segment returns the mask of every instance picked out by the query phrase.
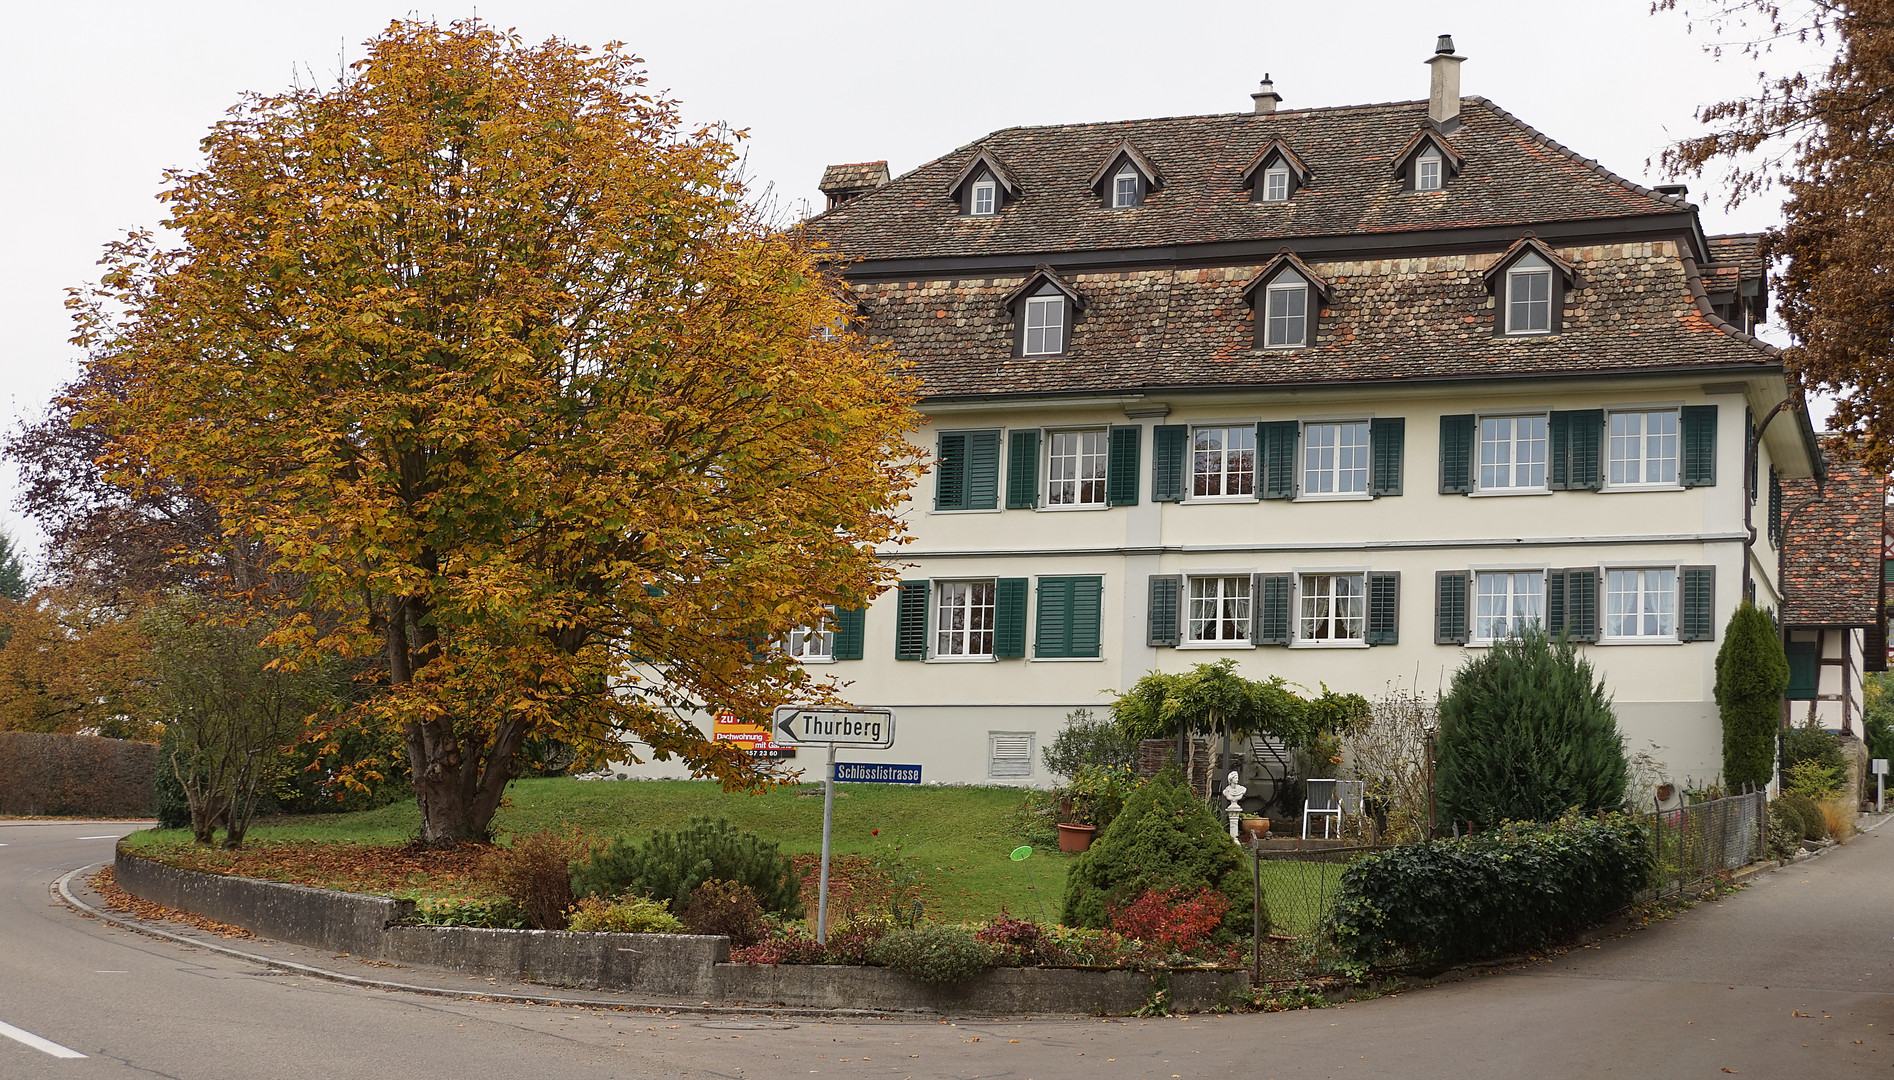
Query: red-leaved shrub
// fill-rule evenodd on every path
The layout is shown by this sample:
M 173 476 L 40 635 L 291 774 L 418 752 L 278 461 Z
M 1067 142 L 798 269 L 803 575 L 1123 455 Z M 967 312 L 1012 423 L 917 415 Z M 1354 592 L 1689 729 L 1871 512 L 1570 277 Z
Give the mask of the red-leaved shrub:
M 535 929 L 562 930 L 568 926 L 568 911 L 574 900 L 571 882 L 571 863 L 589 855 L 592 840 L 583 834 L 540 832 L 516 837 L 511 846 L 495 846 L 480 865 L 477 876 L 491 890 L 513 901 Z
M 1001 916 L 976 933 L 976 937 L 980 942 L 994 947 L 998 954 L 997 961 L 1002 966 L 1028 966 L 1054 964 L 1060 961 L 1059 951 L 1044 927 L 1028 919 L 1012 917 L 1003 907 Z
M 699 884 L 691 893 L 688 902 L 679 916 L 685 927 L 691 934 L 728 936 L 734 949 L 755 944 L 764 937 L 763 911 L 753 891 L 745 884 L 712 879 Z
M 1109 911 L 1112 928 L 1125 936 L 1149 943 L 1154 943 L 1179 952 L 1190 952 L 1206 944 L 1219 928 L 1229 907 L 1228 900 L 1220 893 L 1206 889 L 1189 890 L 1174 887 L 1160 890 L 1147 889 L 1128 905 L 1110 907 Z

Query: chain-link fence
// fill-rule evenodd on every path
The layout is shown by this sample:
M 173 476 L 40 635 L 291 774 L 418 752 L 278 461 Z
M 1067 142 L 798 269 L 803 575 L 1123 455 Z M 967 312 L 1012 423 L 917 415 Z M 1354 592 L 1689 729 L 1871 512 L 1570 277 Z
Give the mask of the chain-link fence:
M 1680 893 L 1719 874 L 1739 868 L 1766 856 L 1767 796 L 1761 791 L 1702 802 L 1648 815 L 1655 870 L 1652 884 L 1639 898 L 1649 899 Z
M 1303 847 L 1253 849 L 1253 873 L 1274 933 L 1302 938 L 1313 934 L 1323 924 L 1333 907 L 1340 889 L 1341 876 L 1348 864 L 1362 855 L 1385 849 L 1378 847 L 1311 844 Z

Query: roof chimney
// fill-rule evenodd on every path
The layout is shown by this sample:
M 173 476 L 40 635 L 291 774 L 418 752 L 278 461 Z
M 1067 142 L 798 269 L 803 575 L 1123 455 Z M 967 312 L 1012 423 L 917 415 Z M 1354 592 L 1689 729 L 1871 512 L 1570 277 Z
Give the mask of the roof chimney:
M 1283 99 L 1274 90 L 1270 75 L 1266 73 L 1258 91 L 1251 95 L 1254 105 L 1253 112 L 1257 115 L 1270 114 L 1276 112 L 1277 104 Z
M 828 197 L 827 209 L 833 209 L 841 204 L 889 183 L 890 174 L 886 161 L 833 165 L 826 168 L 818 189 Z
M 1437 39 L 1435 55 L 1425 62 L 1432 68 L 1428 115 L 1436 124 L 1444 126 L 1458 119 L 1461 109 L 1459 66 L 1465 58 L 1454 55 L 1455 47 L 1450 35 L 1442 34 Z

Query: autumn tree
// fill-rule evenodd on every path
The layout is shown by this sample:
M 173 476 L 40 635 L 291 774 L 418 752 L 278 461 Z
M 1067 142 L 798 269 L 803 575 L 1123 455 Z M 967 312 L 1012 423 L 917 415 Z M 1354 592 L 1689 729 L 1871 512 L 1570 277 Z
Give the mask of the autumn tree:
M 153 738 L 151 723 L 141 704 L 148 679 L 146 664 L 148 643 L 133 618 L 115 606 L 101 603 L 87 592 L 65 589 L 42 589 L 19 601 L 0 598 L 0 729 L 54 733 L 87 733 L 119 738 Z
M 1825 68 L 1764 75 L 1754 96 L 1705 106 L 1697 115 L 1710 130 L 1670 147 L 1662 161 L 1673 172 L 1696 175 L 1716 162 L 1723 166 L 1732 204 L 1780 186 L 1785 194 L 1783 226 L 1767 234 L 1766 253 L 1784 261 L 1774 280 L 1782 322 L 1796 340 L 1785 357 L 1807 386 L 1838 395 L 1830 427 L 1863 435 L 1855 451 L 1881 472 L 1894 469 L 1894 210 L 1886 196 L 1894 187 L 1894 0 L 1740 0 L 1705 7 L 1701 21 L 1717 36 L 1715 48 L 1735 50 L 1760 64 L 1771 64 L 1779 46 L 1814 46 L 1831 51 Z M 1699 15 L 1687 1 L 1658 0 L 1657 6 Z
M 202 495 L 229 530 L 271 551 L 273 570 L 304 582 L 309 609 L 276 631 L 274 642 L 347 657 L 379 653 L 386 687 L 365 708 L 405 735 L 426 841 L 453 842 L 485 835 L 527 738 L 550 735 L 597 753 L 632 737 L 732 786 L 759 781 L 759 767 L 734 745 L 708 742 L 689 717 L 709 704 L 761 721 L 775 703 L 834 694 L 762 644 L 878 594 L 893 572 L 875 553 L 903 536 L 895 512 L 919 465 L 903 434 L 915 424 L 910 386 L 890 358 L 840 329 L 852 311 L 808 241 L 760 222 L 733 176 L 733 138 L 681 126 L 674 102 L 646 93 L 638 60 L 614 45 L 595 53 L 555 39 L 534 47 L 479 22 L 395 22 L 335 85 L 246 98 L 203 140 L 204 167 L 167 174 L 167 233 L 139 232 L 109 246 L 100 284 L 77 298 L 80 346 L 111 364 L 122 388 L 86 397 L 77 419 L 108 432 L 107 461 Z

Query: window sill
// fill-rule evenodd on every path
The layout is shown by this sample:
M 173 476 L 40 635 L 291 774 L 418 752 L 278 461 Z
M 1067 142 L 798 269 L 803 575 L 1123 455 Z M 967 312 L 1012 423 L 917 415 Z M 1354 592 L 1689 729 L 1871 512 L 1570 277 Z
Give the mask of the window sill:
M 791 658 L 804 665 L 821 665 L 836 663 L 835 657 L 793 657 Z
M 1468 493 L 1468 497 L 1507 497 L 1552 495 L 1552 490 L 1548 488 L 1496 488 L 1476 490 Z
M 1307 342 L 1291 344 L 1267 344 L 1260 346 L 1253 346 L 1256 352 L 1292 352 L 1309 348 Z
M 1236 495 L 1206 496 L 1188 496 L 1184 501 L 1188 504 L 1231 504 L 1252 503 L 1260 501 L 1254 494 L 1238 494 Z
M 1681 484 L 1664 484 L 1636 485 L 1622 484 L 1613 486 L 1608 485 L 1599 489 L 1600 493 L 1632 493 L 1655 492 L 1674 492 L 1686 490 Z
M 928 511 L 930 514 L 943 516 L 958 515 L 995 514 L 1003 512 L 999 507 L 994 508 L 959 510 L 942 510 L 936 509 Z
M 1033 360 L 1049 358 L 1059 358 L 1067 355 L 1067 353 L 1061 352 L 1040 353 L 1036 354 L 1023 353 L 1014 355 L 1009 359 L 1022 360 Z
M 966 656 L 930 656 L 924 659 L 923 663 L 936 664 L 996 663 L 998 658 L 991 655 L 968 655 Z
M 1298 639 L 1291 642 L 1290 649 L 1366 649 L 1370 647 L 1365 641 L 1357 640 L 1335 641 L 1323 641 Z
M 1336 502 L 1359 501 L 1373 501 L 1374 495 L 1364 492 L 1323 492 L 1297 495 L 1293 501 L 1298 503 L 1307 502 Z
M 1537 339 L 1558 336 L 1551 330 L 1536 331 L 1513 331 L 1509 330 L 1497 335 L 1503 339 Z
M 1097 503 L 1095 504 L 1075 504 L 1041 505 L 1034 509 L 1043 512 L 1059 513 L 1081 511 L 1102 511 L 1110 508 L 1109 503 Z
M 1103 656 L 1079 657 L 1041 657 L 1035 656 L 1029 660 L 1033 663 L 1095 663 L 1104 661 Z
M 1257 648 L 1255 644 L 1245 641 L 1186 641 L 1174 647 L 1180 650 L 1227 650 L 1231 649 L 1248 650 L 1253 650 Z
M 1595 644 L 1602 646 L 1677 646 L 1685 643 L 1674 637 L 1623 637 L 1607 638 L 1601 637 Z

